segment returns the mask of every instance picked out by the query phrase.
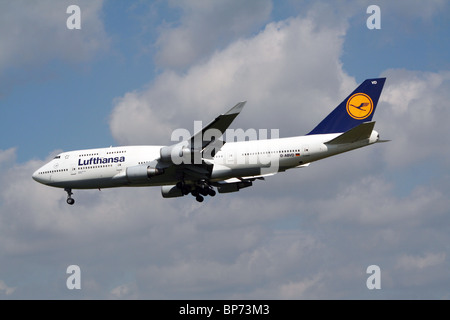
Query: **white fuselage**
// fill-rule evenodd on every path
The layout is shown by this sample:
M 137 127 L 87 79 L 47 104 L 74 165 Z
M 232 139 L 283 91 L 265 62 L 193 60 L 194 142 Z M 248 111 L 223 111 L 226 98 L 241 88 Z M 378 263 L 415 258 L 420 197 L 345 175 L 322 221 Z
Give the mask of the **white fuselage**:
M 238 178 L 271 174 L 304 165 L 330 156 L 375 143 L 378 139 L 377 131 L 372 131 L 370 138 L 353 143 L 328 145 L 324 143 L 340 135 L 339 133 L 333 134 L 322 134 L 276 139 L 260 140 L 225 143 L 213 158 L 206 161 L 214 165 L 210 177 L 211 182 L 234 178 Z M 63 188 L 84 189 L 119 187 L 126 186 L 156 186 L 176 184 L 178 180 L 174 172 L 155 176 L 144 181 L 134 182 L 128 180 L 126 176 L 126 168 L 148 164 L 159 159 L 161 146 L 125 146 L 71 151 L 61 153 L 52 160 L 37 170 L 33 175 L 33 179 L 46 185 Z

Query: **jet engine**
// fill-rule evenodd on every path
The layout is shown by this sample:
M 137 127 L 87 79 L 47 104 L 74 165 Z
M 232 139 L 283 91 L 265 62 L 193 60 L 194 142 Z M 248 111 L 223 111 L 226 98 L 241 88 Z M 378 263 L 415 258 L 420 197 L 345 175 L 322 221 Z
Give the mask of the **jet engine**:
M 139 166 L 134 166 L 126 168 L 126 176 L 129 182 L 143 182 L 147 181 L 153 177 L 164 173 L 164 169 L 154 168 L 150 166 L 144 165 L 137 165 Z
M 169 198 L 180 197 L 184 195 L 181 189 L 179 188 L 175 185 L 164 185 L 166 186 L 161 186 L 161 193 L 164 198 Z
M 201 149 L 194 149 L 189 147 L 189 143 L 186 141 L 170 146 L 165 146 L 160 149 L 160 160 L 163 162 L 170 162 L 177 165 L 182 163 L 187 164 L 202 164 L 202 156 Z
M 191 155 L 191 151 L 188 147 L 187 142 L 183 142 L 181 143 L 169 146 L 162 147 L 160 150 L 160 159 L 165 162 L 177 162 L 181 163 L 181 160 L 186 157 L 188 159 L 189 159 Z

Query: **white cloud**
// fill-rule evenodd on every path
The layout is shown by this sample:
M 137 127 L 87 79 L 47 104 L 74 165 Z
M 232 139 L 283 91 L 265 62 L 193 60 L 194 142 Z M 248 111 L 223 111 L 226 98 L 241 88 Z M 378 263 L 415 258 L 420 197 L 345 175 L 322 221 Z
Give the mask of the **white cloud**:
M 15 290 L 17 288 L 9 287 L 7 286 L 3 280 L 0 280 L 0 296 L 4 295 L 8 296 L 12 294 Z
M 309 296 L 310 291 L 312 290 L 316 291 L 321 279 L 321 275 L 317 275 L 311 279 L 306 279 L 302 281 L 296 282 L 290 282 L 281 286 L 280 289 L 280 298 L 288 300 L 295 299 L 303 299 Z
M 276 290 L 286 285 L 287 279 L 298 279 L 298 269 L 304 259 L 308 260 L 308 255 L 320 246 L 311 237 L 292 232 L 272 232 L 258 237 L 258 241 L 251 247 L 237 247 L 230 252 L 222 249 L 216 242 L 207 241 L 209 250 L 203 254 L 204 245 L 196 249 L 197 241 L 187 246 L 189 259 L 182 258 L 167 265 L 149 264 L 138 273 L 137 283 L 142 293 L 151 293 L 150 298 L 167 298 L 174 299 L 186 297 L 194 298 L 201 298 L 205 292 L 211 292 L 209 297 L 215 298 L 225 297 L 235 299 L 243 299 L 251 297 L 271 299 L 277 297 L 281 293 Z M 234 246 L 239 245 L 241 237 L 253 228 L 238 230 L 223 230 L 227 232 L 234 232 L 228 236 L 226 241 Z M 213 240 L 217 231 L 212 232 L 206 232 L 207 239 Z M 214 247 L 217 253 L 209 252 Z
M 136 294 L 136 285 L 132 283 L 131 284 L 127 284 L 121 285 L 111 290 L 111 294 L 113 298 L 118 299 L 136 299 L 140 297 Z
M 0 6 L 0 26 L 2 30 L 9 30 L 9 32 L 2 32 L 0 36 L 0 43 L 3 49 L 0 55 L 0 70 L 9 67 L 20 67 L 45 62 L 55 58 L 70 61 L 81 61 L 89 58 L 100 49 L 104 48 L 107 43 L 106 35 L 99 17 L 102 1 L 76 1 L 81 11 L 81 30 L 67 30 L 66 21 L 70 15 L 66 13 L 66 8 L 74 2 L 44 0 L 31 3 L 21 0 L 10 2 L 2 2 Z
M 421 186 L 414 190 L 406 197 L 401 197 L 395 196 L 393 185 L 389 184 L 383 179 L 372 176 L 366 176 L 352 182 L 342 190 L 336 190 L 335 196 L 331 198 L 323 200 L 314 204 L 314 211 L 318 213 L 319 218 L 325 221 L 348 221 L 352 223 L 357 221 L 362 225 L 387 225 L 394 222 L 398 222 L 402 221 L 405 225 L 415 224 L 425 217 L 434 217 L 444 215 L 449 204 L 447 200 L 447 196 L 438 190 L 431 188 L 425 188 Z M 339 203 L 339 207 L 336 207 L 335 203 Z
M 9 148 L 11 149 L 4 150 L 0 150 L 0 167 L 3 166 L 7 166 L 12 163 L 16 160 L 16 148 Z
M 428 1 L 426 4 L 419 0 L 413 0 L 406 3 L 399 2 L 385 1 L 379 1 L 379 6 L 383 9 L 382 13 L 390 14 L 396 17 L 397 22 L 404 21 L 406 19 L 410 22 L 414 22 L 414 20 L 420 19 L 426 21 L 431 19 L 441 11 L 444 8 L 446 4 L 445 0 L 436 0 Z
M 268 24 L 265 29 L 253 38 L 237 40 L 222 51 L 216 53 L 206 62 L 192 67 L 184 74 L 178 74 L 172 71 L 164 72 L 143 90 L 131 92 L 116 100 L 114 109 L 111 115 L 110 125 L 113 136 L 120 144 L 162 143 L 161 141 L 168 143 L 171 132 L 177 128 L 185 128 L 192 132 L 193 120 L 203 120 L 205 124 L 218 114 L 226 111 L 239 101 L 248 100 L 247 106 L 238 118 L 245 128 L 281 128 L 280 135 L 287 135 L 291 132 L 304 133 L 328 113 L 355 85 L 354 81 L 342 71 L 339 58 L 342 42 L 341 36 L 345 30 L 335 28 L 329 29 L 316 25 L 313 20 L 296 18 L 281 22 Z
M 448 288 L 449 280 L 441 275 L 448 272 L 449 264 L 447 258 L 448 250 L 437 252 L 432 247 L 429 251 L 425 251 L 418 254 L 404 253 L 395 258 L 394 264 L 389 272 L 392 279 L 392 287 L 396 287 L 405 288 L 410 291 L 415 293 L 416 297 L 421 298 L 425 297 L 430 298 L 437 298 L 448 299 L 448 290 L 436 295 L 436 291 L 441 291 L 441 288 Z M 421 288 L 420 291 L 416 289 Z
M 443 252 L 439 253 L 428 253 L 423 256 L 403 255 L 399 257 L 397 262 L 396 267 L 403 270 L 416 269 L 423 269 L 432 267 L 436 266 L 445 262 L 446 258 L 446 253 Z
M 1 1 L 0 6 L 0 30 L 4 30 L 0 34 L 0 73 L 4 74 L 0 78 L 3 91 L 19 82 L 25 82 L 39 74 L 39 78 L 47 77 L 45 66 L 53 61 L 73 63 L 85 62 L 91 59 L 99 52 L 107 48 L 109 42 L 100 19 L 100 11 L 104 1 L 72 1 L 68 0 L 60 1 L 47 0 L 31 1 L 16 0 L 18 1 Z M 70 15 L 66 13 L 67 7 L 76 3 L 81 9 L 81 30 L 67 30 L 66 22 Z
M 220 47 L 224 47 L 232 38 L 245 36 L 257 30 L 262 24 L 268 20 L 272 7 L 271 0 L 235 1 L 223 0 L 211 2 L 205 1 L 193 1 L 179 0 L 170 2 L 171 6 L 181 10 L 181 17 L 178 26 L 167 25 L 161 28 L 159 37 L 156 43 L 158 50 L 156 57 L 157 62 L 162 66 L 177 69 L 189 66 L 208 56 Z
M 450 117 L 450 110 L 445 107 L 450 98 L 450 72 L 444 71 L 437 73 L 402 70 L 389 70 L 384 73 L 387 78 L 386 87 L 381 96 L 376 118 L 377 126 L 385 139 L 393 139 L 386 146 L 384 157 L 385 161 L 393 167 L 406 166 L 411 164 L 424 163 L 433 155 L 433 160 L 449 158 L 449 154 L 447 146 L 448 126 L 447 121 Z

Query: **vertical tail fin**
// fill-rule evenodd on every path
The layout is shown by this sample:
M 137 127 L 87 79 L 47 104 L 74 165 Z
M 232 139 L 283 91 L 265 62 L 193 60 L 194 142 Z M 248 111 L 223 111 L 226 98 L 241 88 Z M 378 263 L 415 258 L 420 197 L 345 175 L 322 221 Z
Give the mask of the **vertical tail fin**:
M 382 90 L 385 82 L 386 78 L 377 78 L 373 79 L 367 79 L 357 88 L 343 101 L 307 135 L 317 134 L 338 133 L 347 131 L 355 127 L 364 122 L 371 121 L 374 113 Z

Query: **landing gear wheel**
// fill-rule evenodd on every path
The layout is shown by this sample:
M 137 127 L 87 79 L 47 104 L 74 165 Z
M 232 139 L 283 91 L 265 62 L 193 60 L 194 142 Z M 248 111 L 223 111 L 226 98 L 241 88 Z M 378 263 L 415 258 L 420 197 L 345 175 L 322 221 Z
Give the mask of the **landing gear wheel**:
M 196 195 L 196 200 L 199 202 L 203 202 L 204 198 L 200 195 L 198 195 L 197 197 Z
M 190 193 L 190 188 L 186 186 L 185 185 L 182 189 L 183 196 L 184 195 L 186 195 Z
M 203 187 L 199 189 L 199 194 L 201 194 L 203 196 L 207 196 L 209 193 L 209 189 L 208 189 L 204 187 Z
M 211 188 L 212 189 L 208 189 L 208 194 L 212 197 L 214 197 L 216 195 L 216 191 Z
M 72 205 L 76 202 L 75 201 L 71 196 L 73 193 L 72 194 L 72 189 L 68 188 L 63 189 L 67 192 L 67 197 L 68 195 L 66 202 L 68 203 L 66 204 Z

